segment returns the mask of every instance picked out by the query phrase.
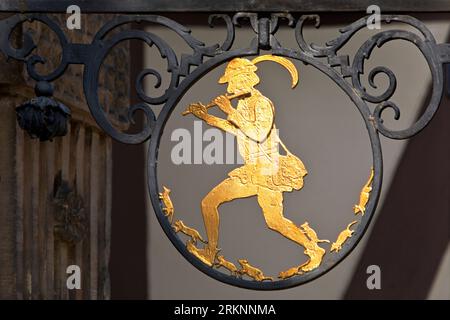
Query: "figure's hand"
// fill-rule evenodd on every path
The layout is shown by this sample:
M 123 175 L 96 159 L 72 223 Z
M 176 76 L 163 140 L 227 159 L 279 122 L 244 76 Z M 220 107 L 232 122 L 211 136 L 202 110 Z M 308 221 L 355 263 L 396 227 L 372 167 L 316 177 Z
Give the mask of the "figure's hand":
M 206 118 L 207 113 L 207 109 L 206 108 L 202 103 L 198 102 L 199 103 L 193 103 L 189 105 L 185 112 L 183 112 L 183 115 L 188 115 L 186 114 L 192 113 L 192 114 L 200 119 L 202 119 Z
M 217 105 L 224 113 L 229 114 L 233 112 L 234 110 L 229 99 L 224 95 L 220 95 L 213 100 L 213 103 Z

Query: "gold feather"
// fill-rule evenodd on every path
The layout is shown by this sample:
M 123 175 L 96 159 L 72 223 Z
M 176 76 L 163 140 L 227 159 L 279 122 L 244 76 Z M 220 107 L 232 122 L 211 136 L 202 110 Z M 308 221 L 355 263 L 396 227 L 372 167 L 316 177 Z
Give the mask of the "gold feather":
M 292 80 L 292 86 L 290 87 L 294 88 L 298 84 L 298 80 L 299 78 L 297 69 L 293 63 L 289 60 L 283 57 L 271 55 L 264 55 L 254 58 L 252 61 L 253 65 L 263 61 L 272 61 L 277 63 L 281 65 L 287 69 L 291 76 Z

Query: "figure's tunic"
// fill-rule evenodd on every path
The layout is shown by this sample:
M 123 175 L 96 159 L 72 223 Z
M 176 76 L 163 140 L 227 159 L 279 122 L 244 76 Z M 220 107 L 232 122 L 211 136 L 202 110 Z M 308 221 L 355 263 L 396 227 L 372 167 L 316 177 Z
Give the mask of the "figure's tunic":
M 294 189 L 300 189 L 303 185 L 303 177 L 307 173 L 303 164 L 299 158 L 289 153 L 286 155 L 280 155 L 279 150 L 280 140 L 274 122 L 274 107 L 271 101 L 262 95 L 259 91 L 255 90 L 250 97 L 239 101 L 236 111 L 230 114 L 227 120 L 234 124 L 239 130 L 237 135 L 238 147 L 240 153 L 244 160 L 245 164 L 229 173 L 230 177 L 239 178 L 241 183 L 245 184 L 249 183 L 276 191 L 291 191 Z

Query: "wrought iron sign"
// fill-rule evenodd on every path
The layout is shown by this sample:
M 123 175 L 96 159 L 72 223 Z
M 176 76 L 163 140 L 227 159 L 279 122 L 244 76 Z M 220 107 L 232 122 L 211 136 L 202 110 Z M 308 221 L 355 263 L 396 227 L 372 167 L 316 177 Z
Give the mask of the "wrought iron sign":
M 374 214 L 381 190 L 383 169 L 380 135 L 393 139 L 407 139 L 418 133 L 430 122 L 440 103 L 444 84 L 444 65 L 450 61 L 450 44 L 438 44 L 424 23 L 409 15 L 381 15 L 382 24 L 401 23 L 415 30 L 381 30 L 366 40 L 353 57 L 341 53 L 341 49 L 360 30 L 366 27 L 368 17 L 364 17 L 341 29 L 338 37 L 330 40 L 324 45 L 308 44 L 303 35 L 304 26 L 310 22 L 319 28 L 320 18 L 316 14 L 296 16 L 289 13 L 263 13 L 240 12 L 233 14 L 211 14 L 208 23 L 213 27 L 220 19 L 226 26 L 226 37 L 222 42 L 208 47 L 193 35 L 188 28 L 164 16 L 151 14 L 118 16 L 103 26 L 97 33 L 90 44 L 70 43 L 62 28 L 47 15 L 39 13 L 25 13 L 13 15 L 0 21 L 0 49 L 6 56 L 23 62 L 26 66 L 29 76 L 36 81 L 36 98 L 17 108 L 19 124 L 33 136 L 46 140 L 65 133 L 65 122 L 71 112 L 52 97 L 52 82 L 58 79 L 70 64 L 84 64 L 83 84 L 85 96 L 91 112 L 98 125 L 113 138 L 126 144 L 138 144 L 149 140 L 148 163 L 148 184 L 151 200 L 157 217 L 168 238 L 187 260 L 203 272 L 220 281 L 240 287 L 262 290 L 283 289 L 303 284 L 319 277 L 333 268 L 353 250 L 365 232 Z M 256 88 L 260 80 L 257 71 L 259 63 L 276 63 L 287 71 L 293 88 L 298 84 L 298 71 L 293 59 L 312 66 L 332 80 L 351 100 L 361 115 L 370 140 L 373 163 L 355 196 L 355 206 L 349 209 L 348 224 L 334 239 L 321 239 L 320 230 L 306 222 L 299 226 L 283 216 L 283 194 L 308 187 L 303 182 L 309 170 L 296 153 L 282 142 L 283 137 L 277 134 L 275 116 L 277 107 L 272 102 L 270 96 Z M 226 64 L 225 72 L 218 82 L 227 85 L 227 92 L 207 103 L 193 103 L 184 107 L 183 115 L 190 119 L 198 118 L 208 124 L 235 135 L 245 164 L 229 173 L 200 201 L 205 230 L 196 230 L 178 218 L 171 198 L 171 190 L 157 180 L 158 159 L 158 151 L 164 127 L 183 95 L 205 74 L 222 64 Z M 120 43 L 132 39 L 137 39 L 157 48 L 167 64 L 167 71 L 170 75 L 170 83 L 161 96 L 148 96 L 143 89 L 143 78 L 150 74 L 157 79 L 157 86 L 161 86 L 161 75 L 155 69 L 145 69 L 139 74 L 135 88 L 142 102 L 129 107 L 128 120 L 132 121 L 134 113 L 139 109 L 145 113 L 147 120 L 144 130 L 135 134 L 126 134 L 115 129 L 103 110 L 98 97 L 99 69 L 109 51 Z M 304 250 L 305 260 L 274 275 L 268 275 L 259 267 L 244 259 L 232 262 L 225 250 L 219 251 L 219 207 L 222 203 L 255 195 L 269 228 L 296 243 Z M 384 74 L 389 80 L 389 86 L 380 95 L 369 94 L 360 78 L 367 72 L 363 66 L 375 48 L 396 40 L 408 41 L 419 49 L 428 64 L 432 78 L 432 91 L 427 108 L 416 122 L 404 130 L 392 130 L 383 123 L 383 112 L 387 109 L 393 110 L 397 120 L 401 109 L 390 99 L 396 90 L 396 76 L 388 67 L 380 66 L 368 71 L 369 83 L 373 88 L 375 75 Z M 14 28 L 27 21 L 37 21 L 46 25 L 57 35 L 62 49 L 62 59 L 56 69 L 47 74 L 39 74 L 35 68 L 37 63 L 45 63 L 45 58 L 32 53 L 38 45 L 24 32 L 22 46 L 16 49 L 10 42 Z M 172 30 L 192 49 L 192 55 L 183 54 L 179 60 L 173 48 L 162 38 L 150 31 L 128 29 L 116 32 L 119 26 L 148 22 Z M 236 26 L 248 24 L 255 34 L 252 41 L 242 48 L 233 48 Z M 298 47 L 292 48 L 283 47 L 277 39 L 277 29 L 284 23 L 293 29 Z M 217 107 L 227 115 L 224 119 L 207 113 L 210 107 Z M 164 105 L 156 118 L 151 106 Z M 377 104 L 373 111 L 367 103 Z M 286 150 L 282 155 L 279 148 Z

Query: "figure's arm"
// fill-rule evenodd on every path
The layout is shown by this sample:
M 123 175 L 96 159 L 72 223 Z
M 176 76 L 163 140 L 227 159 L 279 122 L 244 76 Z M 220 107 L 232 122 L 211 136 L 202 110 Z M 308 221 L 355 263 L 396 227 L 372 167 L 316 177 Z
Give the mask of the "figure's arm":
M 236 135 L 238 129 L 230 121 L 222 119 L 218 117 L 213 116 L 207 113 L 207 109 L 203 104 L 199 103 L 195 103 L 190 105 L 189 105 L 188 109 L 193 115 L 202 120 L 206 122 L 207 124 L 218 128 L 229 133 Z
M 261 96 L 258 100 L 249 101 L 248 106 L 254 115 L 254 119 L 246 119 L 240 112 L 235 109 L 228 114 L 227 120 L 234 125 L 240 129 L 245 135 L 254 140 L 258 142 L 264 141 L 270 133 L 273 127 L 274 115 L 272 103 L 267 99 Z
M 237 135 L 237 130 L 238 130 L 230 121 L 217 117 L 207 114 L 206 113 L 206 117 L 203 119 L 208 125 L 213 126 L 232 134 Z

